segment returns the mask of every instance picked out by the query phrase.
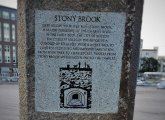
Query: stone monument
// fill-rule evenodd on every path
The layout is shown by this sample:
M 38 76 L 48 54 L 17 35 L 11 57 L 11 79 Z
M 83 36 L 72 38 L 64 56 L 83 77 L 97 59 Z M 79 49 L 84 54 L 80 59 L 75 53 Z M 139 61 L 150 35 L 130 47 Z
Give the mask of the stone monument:
M 19 81 L 20 99 L 20 120 L 102 120 L 133 120 L 133 115 L 135 94 L 137 70 L 138 66 L 139 50 L 143 0 L 94 0 L 96 1 L 86 0 L 18 0 L 18 29 L 19 65 L 20 77 Z

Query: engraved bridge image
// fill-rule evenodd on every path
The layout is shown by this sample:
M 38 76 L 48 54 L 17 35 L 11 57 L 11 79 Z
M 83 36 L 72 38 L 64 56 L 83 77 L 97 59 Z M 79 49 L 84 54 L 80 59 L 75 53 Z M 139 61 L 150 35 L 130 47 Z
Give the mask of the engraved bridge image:
M 91 108 L 91 102 L 92 80 L 92 68 L 90 68 L 90 65 L 85 62 L 83 66 L 81 68 L 81 64 L 80 62 L 76 65 L 70 66 L 68 63 L 66 67 L 61 67 L 60 70 L 60 108 L 84 108 L 88 109 Z

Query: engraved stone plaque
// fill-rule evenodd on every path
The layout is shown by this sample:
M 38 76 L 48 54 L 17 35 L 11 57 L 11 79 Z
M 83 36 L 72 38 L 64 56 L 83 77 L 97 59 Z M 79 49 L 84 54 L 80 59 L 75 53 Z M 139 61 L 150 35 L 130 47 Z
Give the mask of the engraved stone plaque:
M 118 12 L 89 12 L 67 11 L 56 11 L 40 10 L 36 10 L 35 13 L 35 107 L 36 111 L 49 112 L 59 112 L 82 113 L 118 113 L 119 92 L 121 73 L 124 39 L 126 16 L 125 12 L 116 13 Z

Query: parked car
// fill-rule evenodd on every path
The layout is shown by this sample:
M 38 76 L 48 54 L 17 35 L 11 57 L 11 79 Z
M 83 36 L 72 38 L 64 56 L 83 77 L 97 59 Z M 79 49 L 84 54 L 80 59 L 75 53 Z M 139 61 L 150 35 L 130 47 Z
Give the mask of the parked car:
M 144 81 L 137 79 L 137 86 L 147 86 L 149 84 L 145 81 Z
M 18 81 L 18 77 L 17 76 L 13 76 L 11 77 L 7 77 L 7 81 L 11 82 L 15 82 Z
M 157 88 L 160 89 L 165 89 L 165 80 L 160 81 L 162 82 L 157 83 Z
M 137 80 L 145 81 L 144 77 L 138 77 Z

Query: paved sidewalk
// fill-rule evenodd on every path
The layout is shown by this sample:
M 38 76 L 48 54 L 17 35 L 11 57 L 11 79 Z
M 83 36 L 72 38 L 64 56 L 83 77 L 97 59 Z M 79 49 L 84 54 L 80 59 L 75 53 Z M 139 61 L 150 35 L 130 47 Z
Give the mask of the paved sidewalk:
M 18 105 L 19 107 L 18 102 L 19 101 L 18 98 L 19 100 L 18 93 L 18 87 L 17 83 L 2 83 L 4 84 L 0 84 L 0 120 L 19 120 L 19 112 Z
M 156 89 L 155 87 L 137 87 L 137 92 L 136 96 L 135 105 L 134 120 L 165 120 L 165 90 Z M 2 83 L 4 84 L 0 84 L 0 120 L 19 120 L 19 114 L 18 103 L 19 99 L 18 94 L 18 87 L 17 83 Z
M 165 89 L 158 89 L 155 87 L 137 87 L 136 92 L 137 90 L 136 96 L 135 103 L 134 120 L 165 120 Z

